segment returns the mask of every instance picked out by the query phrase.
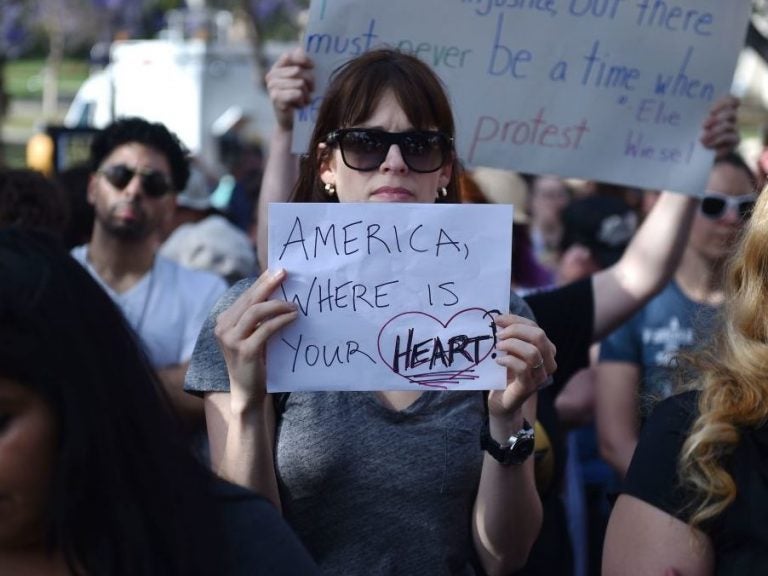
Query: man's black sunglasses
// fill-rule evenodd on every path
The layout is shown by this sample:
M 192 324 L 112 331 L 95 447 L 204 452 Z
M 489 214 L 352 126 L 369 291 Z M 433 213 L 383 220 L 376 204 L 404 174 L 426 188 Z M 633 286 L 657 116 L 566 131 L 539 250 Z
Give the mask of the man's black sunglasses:
M 131 168 L 124 164 L 117 164 L 101 168 L 98 172 L 104 176 L 110 184 L 119 190 L 124 190 L 137 174 L 140 176 L 142 189 L 147 196 L 154 198 L 159 198 L 171 191 L 172 187 L 168 179 L 164 173 L 154 170 L 138 170 Z
M 740 218 L 745 219 L 749 217 L 755 204 L 757 197 L 755 194 L 748 194 L 736 196 L 731 196 L 709 191 L 701 197 L 700 210 L 703 215 L 714 220 L 718 219 L 724 216 L 729 209 L 736 208 Z
M 393 144 L 397 145 L 404 161 L 410 170 L 420 173 L 430 173 L 436 171 L 449 162 L 452 156 L 452 138 L 439 131 L 411 131 L 394 133 L 376 129 L 361 128 L 337 129 L 327 135 L 325 143 L 330 146 L 338 145 L 341 151 L 343 161 L 349 168 L 359 171 L 372 171 L 378 169 L 386 158 L 390 148 Z

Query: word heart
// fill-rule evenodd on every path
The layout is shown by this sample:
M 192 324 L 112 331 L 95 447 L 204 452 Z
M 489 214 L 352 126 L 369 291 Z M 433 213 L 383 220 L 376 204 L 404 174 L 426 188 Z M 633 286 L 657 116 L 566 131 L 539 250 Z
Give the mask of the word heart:
M 496 325 L 492 314 L 498 314 L 497 310 L 489 311 L 479 308 L 468 308 L 455 314 L 445 322 L 427 313 L 415 311 L 398 314 L 383 325 L 378 335 L 378 351 L 383 362 L 396 374 L 420 386 L 445 389 L 462 381 L 477 379 L 474 368 L 489 357 L 496 358 Z

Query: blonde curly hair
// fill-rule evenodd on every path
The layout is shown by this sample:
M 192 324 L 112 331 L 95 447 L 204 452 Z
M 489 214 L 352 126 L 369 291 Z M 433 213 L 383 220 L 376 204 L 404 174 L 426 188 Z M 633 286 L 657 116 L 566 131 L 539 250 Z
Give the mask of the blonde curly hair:
M 701 389 L 698 408 L 699 414 L 683 447 L 680 463 L 681 477 L 685 486 L 692 488 L 696 496 L 689 510 L 691 525 L 698 527 L 722 513 L 735 500 L 737 487 L 732 477 L 724 467 L 725 460 L 733 453 L 739 442 L 743 429 L 761 427 L 768 419 L 768 380 L 764 369 L 768 366 L 768 195 L 765 188 L 758 198 L 750 221 L 746 224 L 737 249 L 729 261 L 726 273 L 725 297 L 720 331 L 708 347 L 689 355 L 688 359 L 698 375 L 695 387 Z

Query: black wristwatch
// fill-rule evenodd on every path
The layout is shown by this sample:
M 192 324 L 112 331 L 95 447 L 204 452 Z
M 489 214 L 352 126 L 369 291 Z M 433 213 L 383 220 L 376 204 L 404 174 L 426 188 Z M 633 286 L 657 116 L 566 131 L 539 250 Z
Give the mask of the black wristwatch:
M 490 432 L 488 419 L 486 418 L 481 432 L 480 441 L 481 448 L 487 452 L 503 466 L 507 466 L 520 464 L 526 460 L 534 452 L 535 440 L 535 435 L 533 427 L 524 419 L 522 428 L 516 433 L 510 436 L 506 444 L 502 445 L 491 437 Z

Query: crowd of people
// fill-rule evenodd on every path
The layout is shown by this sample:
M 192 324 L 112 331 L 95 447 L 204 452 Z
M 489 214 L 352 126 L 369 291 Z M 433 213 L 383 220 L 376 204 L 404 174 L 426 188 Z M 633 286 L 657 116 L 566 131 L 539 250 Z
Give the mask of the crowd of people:
M 290 154 L 294 112 L 309 102 L 315 85 L 312 59 L 297 49 L 280 57 L 265 78 L 277 119 L 253 212 L 247 219 L 218 211 L 180 141 L 160 123 L 121 117 L 94 137 L 86 176 L 74 184 L 24 169 L 0 169 L 0 574 L 238 574 L 665 575 L 754 574 L 768 569 L 764 519 L 767 388 L 762 373 L 768 356 L 768 203 L 749 164 L 738 154 L 737 100 L 728 96 L 714 103 L 702 127 L 701 143 L 715 153 L 709 181 L 699 197 L 488 168 L 465 169 L 454 148 L 455 124 L 448 96 L 436 73 L 417 57 L 392 49 L 372 49 L 333 72 L 304 157 Z M 497 361 L 507 372 L 505 389 L 487 391 L 267 392 L 266 345 L 299 316 L 296 304 L 273 296 L 289 272 L 268 268 L 268 204 L 274 202 L 363 203 L 374 214 L 376 202 L 515 204 L 509 309 L 495 318 Z M 182 260 L 172 233 L 184 231 L 183 219 L 199 223 L 198 238 L 234 238 L 215 247 L 220 256 Z M 86 233 L 67 224 L 85 198 L 92 211 Z

